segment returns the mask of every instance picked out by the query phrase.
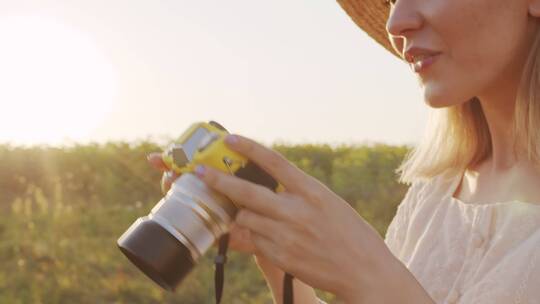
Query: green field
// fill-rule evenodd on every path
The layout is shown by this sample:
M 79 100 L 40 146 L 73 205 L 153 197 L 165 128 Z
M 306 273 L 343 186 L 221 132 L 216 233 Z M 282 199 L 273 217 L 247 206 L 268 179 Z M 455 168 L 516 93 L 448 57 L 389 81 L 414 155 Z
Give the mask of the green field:
M 146 161 L 147 152 L 161 150 L 154 142 L 141 142 L 133 144 L 123 143 L 92 144 L 63 148 L 32 147 L 28 148 L 0 145 L 0 303 L 181 303 L 185 304 L 214 303 L 212 252 L 208 253 L 175 293 L 164 292 L 128 262 L 116 247 L 116 240 L 135 219 L 146 214 L 161 197 L 159 187 L 160 174 L 150 168 Z M 397 176 L 394 172 L 410 148 L 406 146 L 378 145 L 332 147 L 324 145 L 278 145 L 274 147 L 305 171 L 318 178 L 346 200 L 383 235 L 407 189 L 406 185 L 397 183 Z M 263 279 L 250 256 L 232 253 L 228 262 L 223 303 L 271 303 L 271 297 Z M 321 298 L 334 302 L 332 295 L 320 291 Z

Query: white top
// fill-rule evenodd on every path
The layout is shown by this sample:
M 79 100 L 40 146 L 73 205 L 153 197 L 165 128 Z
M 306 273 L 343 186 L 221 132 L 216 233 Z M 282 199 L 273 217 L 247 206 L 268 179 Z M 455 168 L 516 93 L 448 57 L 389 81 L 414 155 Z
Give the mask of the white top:
M 385 238 L 385 242 L 396 257 L 403 262 L 433 299 L 438 303 L 489 304 L 540 304 L 540 203 L 532 203 L 516 201 L 484 204 L 472 204 L 463 202 L 452 196 L 461 181 L 461 175 L 442 174 L 426 182 L 416 182 L 412 184 L 398 208 L 395 216 L 389 226 Z

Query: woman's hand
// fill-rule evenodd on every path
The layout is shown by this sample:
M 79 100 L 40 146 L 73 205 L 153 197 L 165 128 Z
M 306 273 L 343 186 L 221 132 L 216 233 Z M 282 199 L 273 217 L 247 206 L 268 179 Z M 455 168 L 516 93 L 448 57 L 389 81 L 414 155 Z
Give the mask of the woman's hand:
M 235 135 L 229 135 L 226 140 L 228 146 L 260 166 L 286 188 L 286 192 L 276 193 L 264 187 L 208 167 L 198 166 L 195 173 L 211 187 L 227 196 L 236 203 L 243 207 L 237 215 L 236 222 L 240 227 L 249 229 L 251 233 L 250 238 L 257 250 L 272 263 L 292 274 L 311 286 L 332 292 L 345 301 L 351 303 L 360 303 L 372 298 L 368 295 L 390 288 L 403 286 L 393 286 L 390 277 L 402 273 L 401 265 L 390 252 L 377 232 L 357 214 L 352 207 L 322 184 L 296 167 L 279 154 L 249 139 Z M 386 294 L 379 294 L 379 300 L 383 299 Z

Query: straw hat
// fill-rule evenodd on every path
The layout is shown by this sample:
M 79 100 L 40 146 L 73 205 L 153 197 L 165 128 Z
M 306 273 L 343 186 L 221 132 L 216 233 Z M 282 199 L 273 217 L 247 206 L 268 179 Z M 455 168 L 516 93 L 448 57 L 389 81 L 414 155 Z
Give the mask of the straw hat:
M 357 25 L 376 41 L 396 56 L 400 57 L 393 48 L 388 38 L 388 35 L 386 31 L 386 21 L 389 14 L 390 8 L 385 0 L 336 0 Z

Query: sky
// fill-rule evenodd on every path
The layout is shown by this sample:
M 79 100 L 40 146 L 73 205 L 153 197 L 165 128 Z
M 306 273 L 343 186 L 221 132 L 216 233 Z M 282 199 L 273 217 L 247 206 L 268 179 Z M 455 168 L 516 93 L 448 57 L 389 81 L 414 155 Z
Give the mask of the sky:
M 163 140 L 179 136 L 192 122 L 216 120 L 233 132 L 250 137 L 262 142 L 352 144 L 375 142 L 394 144 L 414 144 L 419 141 L 427 120 L 427 108 L 415 75 L 410 68 L 376 43 L 358 28 L 334 0 L 218 1 L 166 0 L 0 0 L 0 143 L 59 145 L 120 140 L 133 141 L 148 139 Z

